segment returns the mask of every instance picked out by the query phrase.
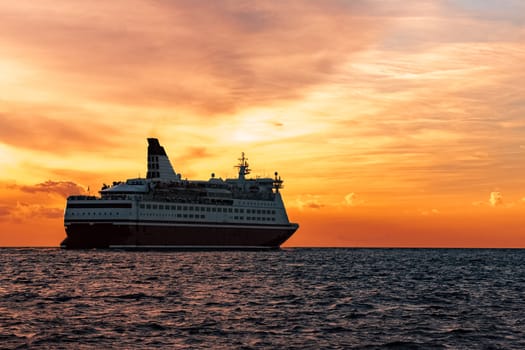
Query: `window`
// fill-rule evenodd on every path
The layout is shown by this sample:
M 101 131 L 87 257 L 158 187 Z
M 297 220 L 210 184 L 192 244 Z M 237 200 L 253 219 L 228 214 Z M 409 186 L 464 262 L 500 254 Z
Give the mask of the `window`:
M 152 209 L 157 209 L 157 205 L 155 204 L 153 204 L 152 207 Z
M 143 209 L 144 209 L 145 205 L 144 204 L 140 204 L 140 208 Z
M 164 209 L 164 205 L 159 205 L 159 209 Z

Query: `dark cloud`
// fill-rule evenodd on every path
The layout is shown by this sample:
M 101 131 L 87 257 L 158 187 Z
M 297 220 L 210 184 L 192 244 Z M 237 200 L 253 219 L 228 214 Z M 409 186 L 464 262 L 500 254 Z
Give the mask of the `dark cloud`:
M 319 209 L 323 207 L 324 206 L 318 203 L 307 203 L 305 206 L 312 209 Z
M 87 191 L 81 186 L 73 182 L 69 181 L 54 181 L 48 180 L 48 181 L 34 185 L 7 185 L 12 189 L 17 189 L 24 192 L 31 193 L 41 193 L 56 194 L 65 198 L 71 195 L 76 194 L 83 194 Z
M 14 183 L 0 182 L 0 192 L 6 194 L 0 200 L 0 218 L 20 222 L 24 222 L 32 218 L 36 218 L 55 219 L 63 217 L 65 203 L 64 199 L 70 195 L 75 194 L 83 194 L 87 192 L 82 186 L 70 181 L 55 181 L 50 180 L 33 185 L 21 185 Z M 45 194 L 43 196 L 38 194 Z M 45 196 L 47 194 L 52 196 Z

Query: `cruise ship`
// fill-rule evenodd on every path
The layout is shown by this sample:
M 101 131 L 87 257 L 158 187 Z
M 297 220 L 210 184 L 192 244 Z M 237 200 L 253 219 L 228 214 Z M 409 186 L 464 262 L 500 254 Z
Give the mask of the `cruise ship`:
M 244 152 L 238 162 L 238 177 L 224 180 L 212 174 L 210 180 L 183 180 L 181 174 L 175 172 L 165 150 L 156 138 L 148 138 L 147 163 L 147 178 L 135 178 L 103 186 L 99 192 L 100 196 L 74 195 L 68 197 L 64 217 L 66 237 L 61 244 L 62 248 L 70 249 L 111 248 L 122 249 L 278 249 L 298 228 L 298 224 L 289 221 L 281 194 L 282 180 L 276 171 L 274 178 L 268 177 L 247 178 L 250 171 Z

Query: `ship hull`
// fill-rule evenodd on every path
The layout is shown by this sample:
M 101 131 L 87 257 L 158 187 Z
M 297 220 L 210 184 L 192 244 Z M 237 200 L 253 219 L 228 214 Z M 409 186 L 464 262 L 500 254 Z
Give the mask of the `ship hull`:
M 290 237 L 298 228 L 298 224 L 280 225 L 268 225 L 198 224 L 148 223 L 124 222 L 120 223 L 112 222 L 82 222 L 74 223 L 66 223 L 67 238 L 62 242 L 61 247 L 67 249 L 89 249 L 94 248 L 109 249 L 113 248 L 118 249 L 276 249 Z

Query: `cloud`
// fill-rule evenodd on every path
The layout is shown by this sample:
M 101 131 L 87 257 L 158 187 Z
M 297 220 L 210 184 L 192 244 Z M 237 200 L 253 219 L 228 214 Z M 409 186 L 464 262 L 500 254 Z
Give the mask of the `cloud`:
M 0 206 L 0 217 L 6 217 L 10 215 L 11 211 L 11 209 L 9 207 L 5 206 Z
M 503 197 L 501 193 L 502 192 L 493 191 L 495 192 L 491 192 L 489 198 L 489 204 L 493 207 L 504 204 L 503 203 Z
M 214 156 L 214 154 L 209 151 L 206 147 L 188 147 L 182 152 L 177 157 L 177 161 L 180 162 L 190 161 L 191 160 L 205 158 L 209 158 Z
M 63 217 L 65 198 L 72 194 L 81 194 L 86 193 L 85 189 L 81 186 L 71 181 L 55 181 L 50 180 L 33 185 L 28 185 L 5 182 L 0 182 L 0 217 L 27 225 L 37 225 L 33 218 L 50 219 L 58 219 Z
M 64 209 L 60 208 L 48 207 L 40 205 L 23 203 L 18 202 L 15 209 L 11 212 L 11 216 L 20 218 L 25 219 L 29 219 L 34 216 L 38 217 L 51 219 L 62 218 L 64 214 Z
M 302 187 L 313 193 L 323 193 L 328 183 L 339 190 L 329 203 L 325 193 L 324 204 L 357 205 L 359 197 L 342 198 L 357 188 L 367 193 L 367 202 L 393 201 L 401 195 L 412 208 L 421 208 L 431 195 L 453 194 L 449 206 L 477 195 L 489 206 L 484 190 L 491 184 L 517 183 L 523 176 L 523 147 L 524 87 L 523 23 L 507 24 L 491 20 L 491 11 L 454 13 L 445 11 L 450 2 L 416 1 L 397 3 L 366 1 L 206 2 L 117 0 L 109 2 L 84 2 L 73 5 L 65 0 L 44 0 L 36 2 L 5 2 L 0 9 L 0 88 L 3 97 L 0 106 L 0 140 L 11 145 L 59 153 L 113 146 L 125 157 L 138 153 L 138 147 L 130 150 L 127 142 L 106 143 L 119 135 L 138 137 L 155 125 L 157 132 L 174 135 L 175 142 L 208 147 L 216 158 L 234 139 L 229 137 L 246 117 L 245 108 L 267 107 L 274 130 L 248 124 L 246 129 L 262 143 L 273 143 L 277 151 L 264 153 L 267 158 L 288 158 L 283 164 L 306 186 L 285 188 L 295 197 Z M 49 164 L 53 167 L 87 169 L 82 154 L 73 153 L 78 161 L 73 164 Z M 319 208 L 321 203 L 303 197 L 300 206 Z M 71 109 L 44 108 L 43 99 Z M 33 183 L 50 178 L 81 179 L 70 176 L 46 175 Z M 229 142 L 217 143 L 210 135 L 223 135 Z M 521 5 L 507 13 L 519 17 Z M 214 132 L 216 125 L 225 125 L 224 133 Z M 34 106 L 20 111 L 21 101 Z M 172 160 L 182 153 L 172 148 Z M 96 159 L 87 168 L 97 169 Z M 108 176 L 119 164 L 104 172 Z M 217 115 L 236 111 L 229 117 Z M 187 150 L 199 155 L 199 148 Z M 190 108 L 200 113 L 185 113 Z M 203 136 L 211 141 L 198 142 Z
M 420 209 L 419 212 L 421 216 L 429 216 L 436 215 L 440 214 L 439 210 L 435 209 L 426 210 L 428 209 Z
M 356 193 L 352 192 L 350 193 L 348 193 L 344 198 L 344 204 L 348 206 L 355 206 L 363 204 L 365 201 L 359 198 L 358 197 Z
M 304 210 L 305 208 L 310 209 L 320 209 L 325 206 L 320 202 L 319 197 L 320 196 L 316 195 L 306 194 L 308 195 L 298 197 L 296 200 L 297 207 L 301 210 Z
M 73 182 L 69 181 L 56 181 L 48 180 L 48 181 L 41 183 L 33 185 L 18 185 L 14 184 L 10 185 L 7 185 L 8 188 L 13 189 L 17 189 L 23 192 L 30 193 L 42 193 L 55 194 L 60 196 L 66 198 L 71 195 L 76 194 L 85 194 L 86 190 L 81 186 Z
M 75 120 L 74 112 L 68 111 L 63 119 L 56 119 L 40 114 L 45 113 L 54 114 L 53 109 L 44 111 L 38 111 L 36 106 L 30 109 L 22 107 L 15 113 L 3 113 L 0 110 L 0 139 L 2 143 L 8 144 L 13 146 L 60 154 L 65 154 L 88 148 L 92 150 L 108 148 L 115 146 L 118 141 L 118 134 L 113 128 L 98 122 L 79 120 Z M 73 114 L 68 116 L 69 113 Z
M 502 193 L 498 191 L 494 191 L 492 192 L 491 192 L 487 201 L 478 201 L 472 202 L 472 205 L 477 206 L 482 206 L 486 205 L 494 208 L 498 207 L 499 208 L 507 208 L 505 209 L 513 208 L 520 204 L 520 202 L 525 202 L 525 198 L 523 198 L 519 201 L 518 202 L 514 201 L 506 201 L 504 202 Z
M 471 204 L 476 207 L 489 206 L 495 208 L 503 208 L 508 209 L 515 208 L 521 204 L 525 203 L 525 197 L 520 199 L 514 200 L 509 200 L 507 196 L 507 200 L 503 201 L 503 195 L 498 191 L 494 191 L 490 193 L 488 200 L 484 201 L 475 201 Z
M 64 208 L 49 207 L 41 205 L 18 202 L 11 207 L 4 206 L 0 207 L 0 217 L 12 220 L 19 221 L 24 221 L 31 220 L 35 218 L 55 219 L 62 218 L 64 213 Z
M 11 4 L 0 11 L 0 42 L 22 64 L 38 66 L 37 74 L 49 87 L 75 92 L 83 97 L 103 101 L 133 105 L 167 105 L 198 109 L 210 113 L 230 112 L 245 106 L 264 105 L 270 102 L 300 98 L 309 88 L 328 81 L 336 75 L 340 66 L 347 58 L 369 46 L 384 31 L 388 17 L 373 16 L 374 2 L 365 2 L 359 6 L 343 1 L 331 0 L 320 2 L 301 1 L 252 3 L 248 2 L 208 2 L 166 1 L 148 2 L 131 0 L 102 3 L 85 3 L 81 6 L 71 6 L 69 1 L 44 1 L 31 5 Z M 133 84 L 128 83 L 133 76 Z

